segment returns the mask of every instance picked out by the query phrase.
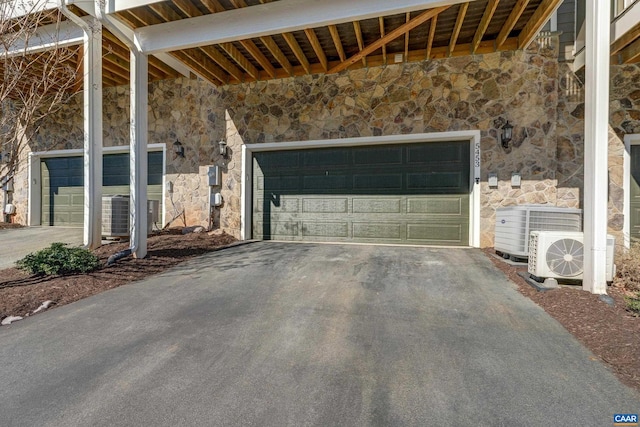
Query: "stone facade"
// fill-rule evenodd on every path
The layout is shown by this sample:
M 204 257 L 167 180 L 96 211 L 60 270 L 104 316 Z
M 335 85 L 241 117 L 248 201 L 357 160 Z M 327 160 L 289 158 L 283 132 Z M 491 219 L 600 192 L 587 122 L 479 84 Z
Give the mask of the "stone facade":
M 149 143 L 167 143 L 166 181 L 172 183 L 173 192 L 166 194 L 166 222 L 208 225 L 208 188 L 206 180 L 206 165 L 220 165 L 223 171 L 222 189 L 224 205 L 214 213 L 214 225 L 237 236 L 240 232 L 241 158 L 242 144 L 326 139 L 467 130 L 481 130 L 481 246 L 492 246 L 495 208 L 526 203 L 537 203 L 574 207 L 581 204 L 582 168 L 583 100 L 579 80 L 565 65 L 557 62 L 557 38 L 534 44 L 526 51 L 503 52 L 353 70 L 334 75 L 314 75 L 270 81 L 262 81 L 216 88 L 205 82 L 181 78 L 152 83 L 149 92 Z M 59 148 L 79 148 L 82 144 L 81 96 L 43 125 L 34 146 L 53 145 Z M 616 134 L 640 126 L 634 96 L 640 73 L 636 66 L 613 68 L 612 94 L 617 88 L 629 88 L 628 97 L 612 100 L 612 124 Z M 126 87 L 104 90 L 104 146 L 126 145 L 128 141 L 128 96 Z M 498 134 L 506 119 L 515 125 L 513 141 L 508 149 L 501 147 Z M 621 196 L 612 190 L 612 227 L 618 223 L 617 215 L 621 210 Z M 175 157 L 170 146 L 177 138 L 185 148 L 185 158 Z M 218 141 L 223 138 L 228 142 L 230 155 L 225 159 L 218 154 Z M 510 185 L 511 172 L 521 172 L 522 186 L 514 188 Z M 495 189 L 487 185 L 488 173 L 498 173 L 499 184 Z M 612 161 L 616 166 L 619 144 L 612 141 Z M 622 182 L 615 165 L 612 175 L 612 187 Z M 20 197 L 19 211 L 26 212 L 26 198 Z

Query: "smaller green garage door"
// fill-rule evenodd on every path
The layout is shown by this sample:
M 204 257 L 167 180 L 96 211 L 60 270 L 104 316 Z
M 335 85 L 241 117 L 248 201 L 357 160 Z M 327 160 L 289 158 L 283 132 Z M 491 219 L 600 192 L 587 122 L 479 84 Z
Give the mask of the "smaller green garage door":
M 74 156 L 73 157 L 45 158 L 41 159 L 42 197 L 42 207 L 41 225 L 77 227 L 82 227 L 84 219 L 84 189 L 83 156 Z M 129 154 L 108 154 L 103 156 L 103 195 L 129 194 Z M 148 199 L 163 201 L 162 190 L 163 152 L 148 152 Z
M 630 150 L 631 164 L 631 171 L 630 206 L 630 235 L 632 239 L 638 239 L 640 242 L 640 145 L 632 145 Z
M 315 241 L 339 241 L 443 245 L 469 245 L 470 149 L 468 141 L 359 147 L 318 149 L 254 153 L 253 165 L 253 237 L 260 239 Z

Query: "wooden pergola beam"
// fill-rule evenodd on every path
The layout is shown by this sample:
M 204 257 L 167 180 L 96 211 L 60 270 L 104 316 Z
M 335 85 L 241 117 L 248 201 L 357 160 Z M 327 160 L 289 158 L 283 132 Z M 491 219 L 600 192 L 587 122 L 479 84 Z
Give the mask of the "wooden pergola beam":
M 219 51 L 216 47 L 212 46 L 204 46 L 200 48 L 205 54 L 209 58 L 220 66 L 224 71 L 238 80 L 241 81 L 243 80 L 243 72 L 237 67 Z
M 626 64 L 638 62 L 640 58 L 640 38 L 631 43 L 627 47 L 620 51 L 620 58 L 622 63 Z
M 500 0 L 489 0 L 486 7 L 482 17 L 471 44 L 471 53 L 475 54 L 477 48 L 483 37 L 494 14 L 496 10 Z
M 272 78 L 276 78 L 276 71 L 271 63 L 255 44 L 252 40 L 243 40 L 239 42 L 249 53 L 262 67 L 268 75 Z
M 324 72 L 328 71 L 328 63 L 326 55 L 316 34 L 313 29 L 304 29 L 305 33 L 319 61 L 322 66 Z
M 459 36 L 469 5 L 469 3 L 464 3 L 460 5 L 453 32 L 450 39 L 450 43 L 448 49 L 450 53 L 454 51 L 456 46 L 457 40 Z
M 426 50 L 426 58 L 427 60 L 431 58 L 431 53 L 437 24 L 438 16 L 436 15 L 431 19 L 430 24 L 428 40 Z
M 359 21 L 354 21 L 353 24 L 355 34 L 359 50 L 360 51 L 362 51 L 364 47 L 364 43 L 363 38 L 361 27 Z M 363 64 L 366 68 L 366 57 L 362 59 Z
M 283 33 L 282 35 L 285 40 L 300 63 L 307 73 L 310 73 L 310 66 L 309 61 L 305 54 L 292 33 Z
M 383 17 L 379 17 L 379 25 L 380 29 L 381 39 L 384 39 L 385 35 L 385 26 L 384 19 Z M 387 62 L 387 58 L 386 43 L 381 46 L 382 48 L 382 55 L 385 65 Z
M 409 48 L 410 31 L 408 31 L 404 36 L 404 44 L 405 46 L 403 60 L 406 62 L 408 56 Z M 406 13 L 405 19 L 405 23 L 409 23 L 410 21 L 410 13 Z
M 519 37 L 519 48 L 526 48 L 539 32 L 542 27 L 557 8 L 561 4 L 563 0 L 543 0 L 538 7 L 531 18 L 520 33 Z
M 203 78 L 208 81 L 212 84 L 216 86 L 227 82 L 214 76 L 210 70 L 202 65 L 201 58 L 194 58 L 195 55 L 186 53 L 185 51 L 177 51 L 169 53 L 173 56 L 185 63 L 195 71 Z
M 509 35 L 520 18 L 530 0 L 518 0 L 507 19 L 503 25 L 496 40 L 496 48 L 500 49 L 507 39 Z
M 341 61 L 345 61 L 346 57 L 341 39 L 337 28 L 336 25 L 329 25 L 328 28 L 337 51 L 339 57 Z
M 235 47 L 232 43 L 223 43 L 218 45 L 242 68 L 254 79 L 259 79 L 259 70 L 244 56 L 240 50 Z
M 283 68 L 285 69 L 290 76 L 293 76 L 293 71 L 291 63 L 288 60 L 285 55 L 271 36 L 267 36 L 263 37 L 260 37 L 260 40 Z
M 347 60 L 342 62 L 338 65 L 329 70 L 329 73 L 334 73 L 339 72 L 347 68 L 351 65 L 378 49 L 382 46 L 399 37 L 414 28 L 430 19 L 449 8 L 449 6 L 444 6 L 425 11 L 408 22 L 397 28 L 382 38 L 372 43 L 360 52 L 354 55 Z
M 611 48 L 611 56 L 616 54 L 640 37 L 640 21 L 634 27 L 617 40 L 612 43 Z

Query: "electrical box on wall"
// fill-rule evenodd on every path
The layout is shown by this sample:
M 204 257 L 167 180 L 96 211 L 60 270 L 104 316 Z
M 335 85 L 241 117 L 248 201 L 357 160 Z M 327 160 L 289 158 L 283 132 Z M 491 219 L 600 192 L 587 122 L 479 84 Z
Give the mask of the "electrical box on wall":
M 210 195 L 210 202 L 212 206 L 217 207 L 221 206 L 223 201 L 221 193 L 214 193 Z
M 498 178 L 497 173 L 489 173 L 488 178 L 488 185 L 491 187 L 497 187 L 498 185 Z
M 513 172 L 511 178 L 511 186 L 514 187 L 520 187 L 521 185 L 521 174 L 518 172 Z
M 207 170 L 208 178 L 208 182 L 209 186 L 217 186 L 221 185 L 221 177 L 220 168 L 217 166 L 209 166 Z

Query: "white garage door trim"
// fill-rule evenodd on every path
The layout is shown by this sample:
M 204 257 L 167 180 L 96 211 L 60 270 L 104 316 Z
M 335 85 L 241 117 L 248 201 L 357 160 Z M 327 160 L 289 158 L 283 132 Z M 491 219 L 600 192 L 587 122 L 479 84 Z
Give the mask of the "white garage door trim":
M 242 146 L 242 173 L 241 216 L 241 236 L 243 240 L 250 238 L 252 222 L 251 218 L 252 182 L 252 164 L 254 152 L 275 151 L 337 147 L 371 146 L 387 144 L 400 144 L 455 141 L 469 141 L 469 148 L 471 153 L 470 176 L 470 212 L 469 231 L 470 247 L 480 247 L 480 168 L 481 164 L 480 147 L 480 130 L 471 131 L 463 131 L 370 137 L 364 137 L 320 140 L 255 144 L 247 144 Z
M 631 164 L 630 153 L 632 145 L 640 145 L 640 134 L 629 134 L 624 136 L 624 142 L 625 146 L 623 162 L 623 186 L 624 198 L 623 202 L 624 210 L 624 214 L 623 235 L 625 247 L 629 248 L 630 244 L 630 211 L 631 197 L 630 193 L 631 189 Z
M 68 150 L 56 150 L 41 152 L 30 152 L 28 159 L 29 190 L 28 197 L 28 220 L 27 222 L 29 226 L 37 226 L 41 225 L 41 206 L 42 202 L 41 197 L 41 160 L 47 158 L 56 158 L 83 155 L 84 149 L 70 149 Z M 164 198 L 166 192 L 166 144 L 158 143 L 160 144 L 148 144 L 148 152 L 163 151 L 162 180 L 162 193 Z M 130 153 L 129 146 L 116 146 L 114 147 L 103 147 L 103 154 L 119 154 Z M 164 224 L 166 212 L 166 203 L 162 203 L 162 223 Z

